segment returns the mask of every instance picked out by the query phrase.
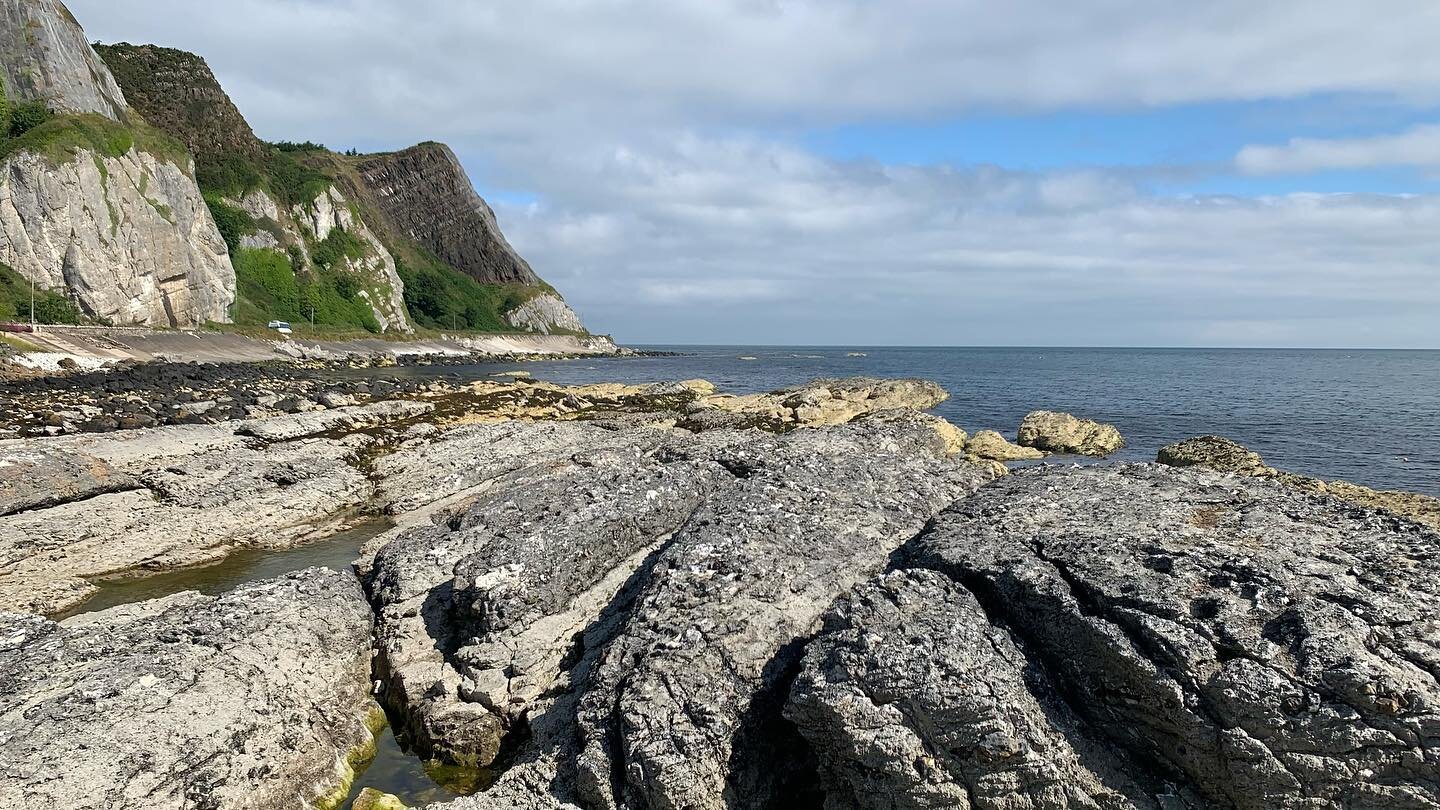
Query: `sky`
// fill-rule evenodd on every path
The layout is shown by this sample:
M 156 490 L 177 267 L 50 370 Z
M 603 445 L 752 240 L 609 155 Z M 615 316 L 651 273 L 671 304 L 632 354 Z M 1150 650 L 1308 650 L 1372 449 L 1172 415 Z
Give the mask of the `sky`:
M 261 137 L 378 152 L 436 139 L 452 145 L 513 244 L 578 310 L 590 328 L 628 343 L 903 345 L 1306 346 L 1440 348 L 1440 5 L 1406 0 L 1089 0 L 486 0 L 226 0 L 66 0 L 93 40 L 157 43 L 201 53 Z

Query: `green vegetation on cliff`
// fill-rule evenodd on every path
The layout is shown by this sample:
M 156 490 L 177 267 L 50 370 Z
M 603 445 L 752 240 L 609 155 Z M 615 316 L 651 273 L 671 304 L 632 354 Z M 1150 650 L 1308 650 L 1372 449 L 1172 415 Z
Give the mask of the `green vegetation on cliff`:
M 533 293 L 520 285 L 492 285 L 482 284 L 417 249 L 418 263 L 411 265 L 396 255 L 397 271 L 404 284 L 404 300 L 415 325 L 434 329 L 491 332 L 510 332 L 517 331 L 504 320 L 503 313 L 522 303 Z
M 29 282 L 9 266 L 0 263 L 0 322 L 28 322 L 30 318 L 30 299 L 31 291 Z M 70 299 L 63 295 L 49 290 L 37 288 L 35 292 L 35 321 L 46 324 L 79 324 L 82 318 L 80 311 Z
M 312 142 L 261 142 L 201 56 L 173 49 L 124 43 L 96 46 L 134 109 L 188 146 L 194 156 L 196 178 L 236 266 L 239 297 L 235 317 L 240 324 L 261 324 L 274 319 L 308 324 L 313 309 L 317 326 L 377 328 L 364 294 L 381 307 L 391 294 L 383 278 L 376 277 L 369 245 L 344 230 L 318 241 L 305 225 L 292 221 L 292 211 L 311 204 L 331 186 L 343 193 L 354 215 L 386 246 L 406 287 L 402 298 L 409 321 L 419 327 L 497 332 L 517 331 L 505 321 L 505 313 L 547 287 L 521 283 L 489 283 L 457 266 L 456 256 L 441 257 L 450 242 L 428 248 L 385 211 L 361 168 L 367 157 L 352 151 L 342 155 Z M 448 184 L 468 188 L 468 181 L 441 173 L 436 179 L 436 195 L 420 194 L 417 217 L 442 216 L 457 204 L 447 195 Z M 255 190 L 263 191 L 281 208 L 276 221 L 248 213 L 224 200 L 239 201 Z M 454 241 L 459 255 L 469 256 L 490 249 L 480 242 L 474 250 L 458 236 Z M 249 244 L 271 243 L 279 248 L 257 252 L 241 248 L 245 236 L 260 235 Z M 363 279 L 347 272 L 351 267 L 360 270 Z M 406 176 L 429 177 L 422 170 Z
M 317 327 L 344 329 L 363 329 L 370 332 L 379 332 L 380 328 L 369 306 L 359 295 L 361 283 L 350 274 L 327 269 L 297 274 L 293 256 L 269 249 L 239 248 L 232 255 L 237 281 L 237 302 L 233 318 L 240 326 L 262 326 L 274 319 L 289 321 L 296 325 L 313 323 Z

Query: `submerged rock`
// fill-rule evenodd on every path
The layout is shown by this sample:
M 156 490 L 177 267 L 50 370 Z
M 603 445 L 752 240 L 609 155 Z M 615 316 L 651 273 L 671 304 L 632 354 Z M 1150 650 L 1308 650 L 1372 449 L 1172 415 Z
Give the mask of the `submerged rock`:
M 352 774 L 352 756 L 374 744 L 368 726 L 375 708 L 368 696 L 371 612 L 350 573 L 312 569 L 242 587 L 214 599 L 190 593 L 80 616 L 56 624 L 33 615 L 0 614 L 0 805 L 18 808 L 214 808 L 297 807 L 342 794 Z
M 407 805 L 398 797 L 392 794 L 386 793 L 367 787 L 357 796 L 351 806 L 352 810 L 407 810 Z
M 1077 417 L 1067 413 L 1040 410 L 1026 415 L 1019 428 L 1017 439 L 1019 445 L 1034 448 L 1048 452 L 1103 457 L 1113 454 L 1125 446 L 1125 441 L 1115 426 Z
M 989 485 L 944 513 L 908 547 L 900 565 L 908 571 L 872 582 L 838 603 L 811 649 L 787 710 L 816 751 L 830 807 L 975 807 L 1314 808 L 1440 808 L 1440 583 L 1440 535 L 1415 524 L 1259 479 L 1135 465 L 1027 470 Z

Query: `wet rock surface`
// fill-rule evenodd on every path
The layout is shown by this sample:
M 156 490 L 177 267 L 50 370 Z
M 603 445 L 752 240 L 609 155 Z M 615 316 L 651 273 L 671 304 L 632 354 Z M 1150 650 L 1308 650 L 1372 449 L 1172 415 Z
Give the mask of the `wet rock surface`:
M 373 485 L 355 465 L 355 446 L 343 441 L 317 439 L 268 445 L 244 440 L 222 426 L 200 426 L 175 436 L 173 428 L 115 434 L 117 438 L 81 444 L 107 469 L 119 469 L 134 487 L 107 487 L 100 495 L 82 491 L 66 502 L 12 514 L 0 521 L 0 606 L 42 613 L 55 613 L 75 605 L 93 593 L 92 578 L 143 568 L 162 570 L 217 561 L 239 546 L 286 547 L 325 535 L 372 498 Z M 24 442 L 19 451 L 0 445 L 0 453 L 24 452 Z M 64 458 L 86 457 L 70 452 Z
M 1068 413 L 1043 411 L 1033 411 L 1025 417 L 1018 430 L 1017 443 L 1022 446 L 1055 453 L 1103 457 L 1113 454 L 1125 446 L 1125 442 L 1118 429 L 1111 425 L 1077 417 Z
M 944 513 L 906 549 L 895 574 L 871 583 L 838 604 L 809 654 L 787 710 L 815 746 L 833 807 L 930 807 L 947 802 L 978 807 L 1440 808 L 1440 746 L 1437 558 L 1440 536 L 1415 523 L 1267 481 L 1141 465 L 1025 471 L 993 483 Z M 929 644 L 938 632 L 952 643 Z
M 348 573 L 313 569 L 243 587 L 214 599 L 190 593 L 73 618 L 58 624 L 33 616 L 0 613 L 0 803 L 15 808 L 225 808 L 292 807 L 330 796 L 349 779 L 351 753 L 370 744 L 369 718 L 374 704 L 367 696 L 371 615 L 356 582 Z

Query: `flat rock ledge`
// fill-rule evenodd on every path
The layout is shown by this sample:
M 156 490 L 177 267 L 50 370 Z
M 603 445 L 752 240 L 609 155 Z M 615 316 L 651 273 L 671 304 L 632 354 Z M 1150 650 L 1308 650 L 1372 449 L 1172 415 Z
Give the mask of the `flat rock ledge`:
M 993 483 L 948 510 L 904 550 L 896 569 L 840 598 L 809 648 L 785 709 L 817 756 L 827 807 L 838 808 L 1438 808 L 1440 792 L 1440 536 L 1416 523 L 1269 481 L 1147 465 L 1028 470 Z
M 216 599 L 188 593 L 71 618 L 58 624 L 32 615 L 0 614 L 0 806 L 54 810 L 117 808 L 271 808 L 315 806 L 343 793 L 353 775 L 352 764 L 373 746 L 374 702 L 369 696 L 371 613 L 352 574 L 311 569 L 235 589 Z
M 1192 438 L 1162 448 L 1158 454 L 1158 462 L 1175 467 L 1202 467 L 1226 473 L 1270 479 L 1302 491 L 1329 495 L 1357 505 L 1383 510 L 1423 524 L 1440 532 L 1440 499 L 1415 493 L 1379 490 L 1345 481 L 1329 481 L 1282 471 L 1267 466 L 1261 455 L 1229 439 L 1212 435 Z

